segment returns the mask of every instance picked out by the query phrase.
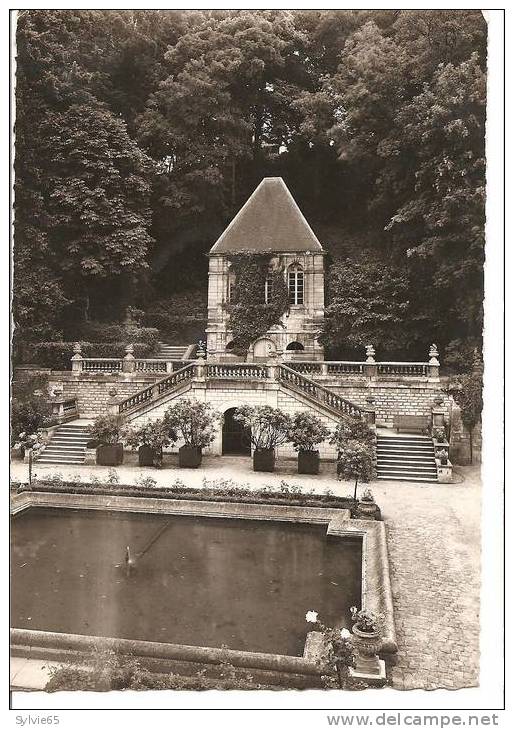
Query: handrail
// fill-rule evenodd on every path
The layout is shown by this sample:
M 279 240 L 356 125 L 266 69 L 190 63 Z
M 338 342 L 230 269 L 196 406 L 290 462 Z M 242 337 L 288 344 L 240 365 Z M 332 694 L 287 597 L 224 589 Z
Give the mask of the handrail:
M 282 364 L 278 366 L 278 379 L 300 390 L 311 397 L 334 410 L 338 411 L 344 415 L 355 417 L 364 417 L 367 410 L 363 408 L 335 393 L 311 379 Z
M 194 363 L 190 363 L 153 384 L 126 398 L 117 404 L 117 409 L 120 414 L 125 413 L 135 407 L 155 400 L 166 392 L 168 392 L 184 382 L 192 379 L 195 371 Z

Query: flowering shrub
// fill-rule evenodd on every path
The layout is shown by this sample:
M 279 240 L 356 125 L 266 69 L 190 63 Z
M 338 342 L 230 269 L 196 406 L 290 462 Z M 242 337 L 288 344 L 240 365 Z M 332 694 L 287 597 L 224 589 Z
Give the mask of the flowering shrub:
M 105 415 L 99 415 L 95 420 L 93 424 L 88 427 L 88 432 L 91 436 L 93 440 L 103 445 L 112 444 L 117 444 L 125 434 L 126 430 L 124 424 L 124 420 L 122 416 L 113 414 L 107 414 Z
M 352 621 L 357 629 L 363 632 L 370 633 L 381 632 L 384 624 L 384 617 L 382 613 L 377 614 L 365 609 L 358 610 L 354 605 L 350 609 Z
M 312 624 L 315 630 L 322 633 L 324 637 L 325 647 L 325 652 L 323 656 L 322 661 L 328 673 L 324 678 L 324 682 L 327 687 L 331 687 L 348 688 L 349 673 L 348 669 L 355 666 L 355 652 L 353 646 L 350 632 L 347 628 L 338 629 L 327 626 L 319 621 L 317 612 L 311 610 L 306 613 L 306 621 Z
M 176 430 L 170 427 L 168 423 L 163 419 L 157 419 L 148 422 L 137 428 L 131 428 L 126 436 L 126 441 L 127 445 L 133 448 L 137 448 L 141 446 L 146 446 L 157 452 L 162 451 L 162 448 L 166 447 L 175 442 L 178 438 Z
M 432 434 L 434 439 L 439 443 L 445 442 L 446 438 L 446 433 L 444 428 L 442 427 L 438 427 L 433 429 L 433 433 Z
M 171 432 L 179 433 L 187 446 L 201 448 L 207 447 L 215 438 L 215 424 L 219 419 L 219 415 L 213 411 L 212 407 L 207 403 L 192 399 L 184 399 L 168 409 L 164 416 L 165 427 Z
M 354 495 L 354 501 L 357 497 L 357 489 L 358 481 L 369 481 L 375 476 L 374 455 L 370 446 L 356 441 L 350 441 L 342 447 L 339 453 L 337 468 L 338 478 L 342 478 L 350 480 L 355 480 Z
M 359 418 L 352 418 L 343 419 L 337 426 L 330 439 L 330 443 L 336 446 L 338 450 L 342 449 L 351 441 L 355 441 L 370 446 L 374 443 L 375 437 L 374 433 L 364 421 Z
M 253 446 L 256 450 L 270 450 L 289 441 L 289 434 L 293 425 L 293 421 L 288 414 L 278 408 L 274 408 L 267 406 L 242 406 L 235 411 L 234 419 L 242 423 L 251 433 L 250 439 Z
M 289 432 L 289 440 L 296 451 L 316 451 L 315 447 L 331 435 L 329 430 L 318 417 L 307 412 L 298 412 L 294 418 L 292 427 Z

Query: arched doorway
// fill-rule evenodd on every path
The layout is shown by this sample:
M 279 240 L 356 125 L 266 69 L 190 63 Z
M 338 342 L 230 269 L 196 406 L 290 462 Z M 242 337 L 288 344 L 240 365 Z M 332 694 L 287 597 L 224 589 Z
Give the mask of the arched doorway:
M 234 419 L 234 414 L 237 408 L 231 408 L 225 411 L 224 415 L 222 433 L 222 455 L 251 455 L 251 443 L 249 430 L 244 427 L 240 422 Z
M 256 340 L 253 346 L 253 355 L 255 360 L 264 360 L 271 356 L 275 353 L 276 349 L 275 345 L 271 339 L 265 338 L 261 338 Z

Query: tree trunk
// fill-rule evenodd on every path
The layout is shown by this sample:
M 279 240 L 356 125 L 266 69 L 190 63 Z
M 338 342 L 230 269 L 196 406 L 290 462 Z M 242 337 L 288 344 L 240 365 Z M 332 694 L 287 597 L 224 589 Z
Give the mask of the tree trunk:
M 468 430 L 469 435 L 470 455 L 470 465 L 474 464 L 473 463 L 473 427 Z
M 354 502 L 357 502 L 357 491 L 358 479 L 355 480 L 354 491 Z

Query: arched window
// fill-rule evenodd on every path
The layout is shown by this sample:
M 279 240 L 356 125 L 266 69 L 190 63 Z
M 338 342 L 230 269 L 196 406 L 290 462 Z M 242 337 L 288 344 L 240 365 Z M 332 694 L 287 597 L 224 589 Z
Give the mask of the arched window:
M 292 341 L 287 345 L 286 350 L 293 351 L 303 351 L 304 347 L 300 342 L 296 341 Z
M 272 293 L 273 279 L 273 275 L 271 271 L 269 271 L 266 276 L 265 280 L 264 291 L 264 301 L 267 305 L 270 302 Z
M 294 264 L 289 269 L 288 276 L 289 303 L 293 305 L 304 305 L 304 275 L 302 267 L 298 264 Z
M 229 352 L 234 349 L 235 344 L 233 340 L 231 340 L 226 344 L 225 349 L 228 353 Z

